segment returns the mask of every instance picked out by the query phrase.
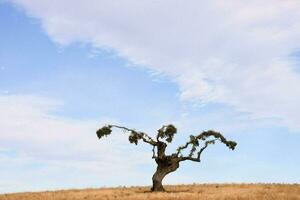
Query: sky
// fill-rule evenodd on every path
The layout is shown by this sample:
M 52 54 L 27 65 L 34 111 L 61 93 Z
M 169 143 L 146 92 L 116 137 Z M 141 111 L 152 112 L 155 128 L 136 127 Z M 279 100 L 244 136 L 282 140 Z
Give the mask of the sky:
M 162 125 L 172 123 L 179 129 L 174 141 L 167 151 L 171 153 L 176 147 L 185 143 L 191 134 L 196 134 L 209 129 L 220 131 L 225 137 L 238 143 L 237 147 L 233 152 L 221 144 L 213 145 L 202 154 L 201 163 L 183 162 L 179 169 L 165 178 L 164 184 L 213 183 L 300 183 L 300 88 L 300 2 L 295 0 L 272 0 L 247 2 L 239 0 L 207 0 L 201 1 L 167 0 L 163 1 L 149 0 L 90 0 L 86 1 L 56 0 L 0 0 L 0 193 L 78 188 L 128 186 L 139 185 L 151 185 L 151 177 L 155 170 L 155 162 L 151 158 L 151 148 L 147 144 L 133 145 L 129 143 L 126 135 L 117 131 L 105 139 L 98 140 L 95 131 L 103 125 L 113 123 L 144 131 L 153 136 Z

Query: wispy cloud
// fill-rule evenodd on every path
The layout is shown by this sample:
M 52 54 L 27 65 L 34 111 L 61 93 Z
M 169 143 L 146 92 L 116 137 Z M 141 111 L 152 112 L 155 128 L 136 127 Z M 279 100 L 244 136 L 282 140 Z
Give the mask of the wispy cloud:
M 112 1 L 99 0 L 81 1 L 66 0 L 62 1 L 13 0 L 16 4 L 22 6 L 29 15 L 40 19 L 42 25 L 49 36 L 56 42 L 62 45 L 66 45 L 76 41 L 88 43 L 97 48 L 103 48 L 112 50 L 134 63 L 165 75 L 178 84 L 181 92 L 181 99 L 190 101 L 203 102 L 217 102 L 232 106 L 237 111 L 248 112 L 256 117 L 267 117 L 280 119 L 282 124 L 292 129 L 299 130 L 300 96 L 300 76 L 290 55 L 300 47 L 300 32 L 300 3 L 296 1 L 285 1 L 275 0 L 246 2 L 242 1 L 195 1 L 170 0 L 162 1 L 130 0 L 125 2 L 120 0 Z
M 134 184 L 134 180 L 128 181 L 129 176 L 138 177 L 142 176 L 138 166 L 149 164 L 151 156 L 151 151 L 147 152 L 141 149 L 137 152 L 135 146 L 128 146 L 127 138 L 124 134 L 117 132 L 105 140 L 99 141 L 96 136 L 95 131 L 102 125 L 104 121 L 91 121 L 75 120 L 68 118 L 58 118 L 50 113 L 62 106 L 62 102 L 42 97 L 21 95 L 8 95 L 6 96 L 0 96 L 0 144 L 1 148 L 0 153 L 1 170 L 0 175 L 8 184 L 1 192 L 48 189 L 51 189 L 49 182 L 53 181 L 53 185 L 57 188 L 62 187 L 71 187 L 80 186 L 77 180 L 85 173 L 85 177 L 80 178 L 87 184 L 92 183 L 99 186 L 108 185 L 117 182 L 125 184 Z M 64 174 L 75 174 L 74 177 L 65 176 Z M 8 189 L 9 185 L 14 186 Z

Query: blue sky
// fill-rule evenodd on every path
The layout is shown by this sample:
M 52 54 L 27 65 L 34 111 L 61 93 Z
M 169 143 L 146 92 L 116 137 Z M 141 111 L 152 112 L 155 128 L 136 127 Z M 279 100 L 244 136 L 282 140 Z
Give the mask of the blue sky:
M 52 1 L 16 0 L 12 1 L 0 1 L 0 180 L 0 193 L 68 188 L 78 188 L 129 185 L 150 185 L 155 166 L 151 158 L 151 149 L 145 145 L 135 146 L 128 143 L 126 137 L 118 132 L 102 141 L 97 140 L 95 131 L 105 123 L 116 123 L 147 131 L 151 136 L 163 124 L 172 123 L 178 127 L 179 132 L 170 151 L 185 142 L 189 135 L 208 129 L 220 130 L 227 138 L 237 141 L 238 145 L 236 151 L 230 151 L 220 144 L 213 146 L 204 153 L 201 163 L 183 163 L 180 169 L 166 178 L 165 183 L 242 182 L 268 182 L 299 183 L 300 148 L 298 144 L 300 137 L 300 92 L 298 88 L 300 80 L 298 57 L 300 25 L 298 21 L 300 4 L 292 1 L 283 4 L 275 0 L 267 10 L 258 9 L 264 4 L 256 0 L 252 3 L 230 2 L 225 5 L 217 1 L 190 2 L 176 1 L 154 2 L 130 0 L 126 3 L 117 1 L 91 1 L 87 4 L 82 1 Z

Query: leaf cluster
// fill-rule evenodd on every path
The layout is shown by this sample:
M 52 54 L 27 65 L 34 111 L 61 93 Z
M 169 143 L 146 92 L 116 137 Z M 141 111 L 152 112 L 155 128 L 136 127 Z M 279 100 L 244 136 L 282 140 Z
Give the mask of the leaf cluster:
M 207 130 L 209 131 L 205 131 L 197 137 L 201 138 L 199 139 L 205 140 L 209 137 L 213 136 L 215 138 L 219 140 L 226 145 L 226 146 L 232 150 L 234 150 L 237 144 L 236 142 L 232 141 L 227 141 L 225 137 L 220 133 L 212 130 Z
M 175 126 L 171 124 L 167 125 L 166 125 L 159 129 L 157 134 L 157 138 L 161 138 L 162 139 L 166 138 L 166 141 L 169 143 L 171 143 L 175 134 L 177 133 L 177 130 Z
M 131 131 L 131 134 L 129 135 L 129 139 L 128 137 L 130 143 L 133 143 L 137 145 L 138 144 L 138 140 L 142 139 L 143 137 L 143 133 L 141 132 Z
M 109 125 L 107 126 L 105 126 L 99 129 L 98 129 L 96 133 L 99 139 L 100 139 L 105 136 L 110 135 L 112 131 L 111 128 L 113 128 Z

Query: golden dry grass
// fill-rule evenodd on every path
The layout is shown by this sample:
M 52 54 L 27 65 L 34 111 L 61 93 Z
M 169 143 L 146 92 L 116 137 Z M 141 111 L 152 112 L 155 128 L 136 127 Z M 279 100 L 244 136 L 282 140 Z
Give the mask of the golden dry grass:
M 20 193 L 14 194 L 8 194 L 0 195 L 0 200 L 122 200 L 174 200 L 172 199 L 180 200 L 223 200 L 259 200 L 300 200 L 300 185 L 298 184 L 289 185 L 281 184 L 202 184 L 198 185 L 189 185 L 167 186 L 165 187 L 168 192 L 160 193 L 153 193 L 149 192 L 149 187 L 114 188 L 91 189 L 79 190 L 65 190 L 49 192 Z

